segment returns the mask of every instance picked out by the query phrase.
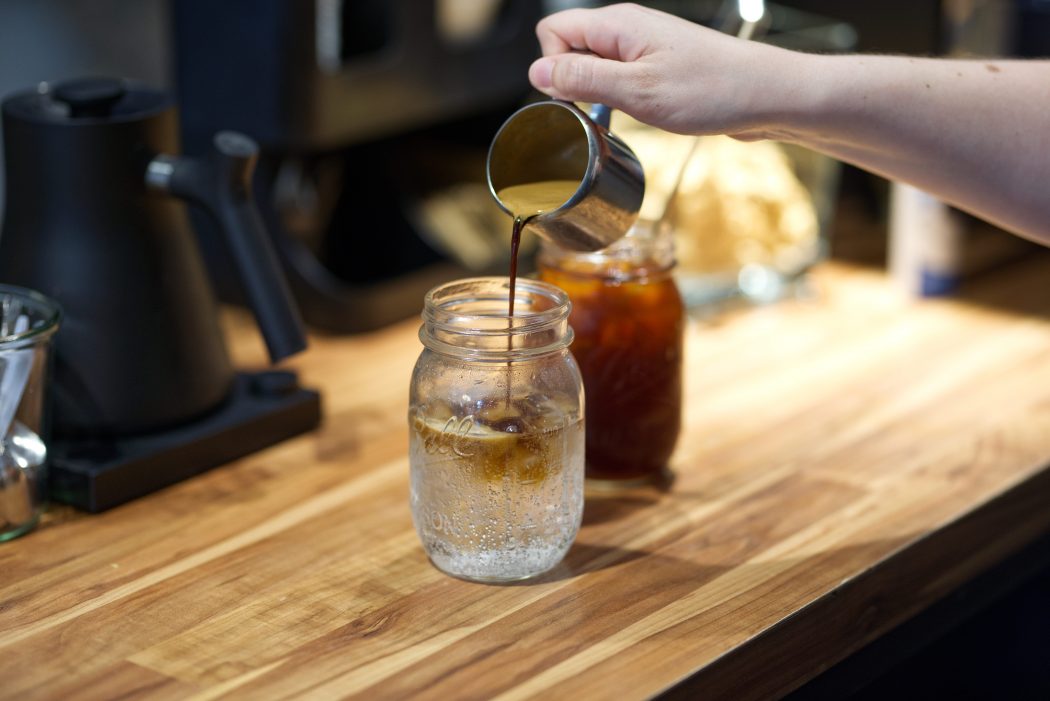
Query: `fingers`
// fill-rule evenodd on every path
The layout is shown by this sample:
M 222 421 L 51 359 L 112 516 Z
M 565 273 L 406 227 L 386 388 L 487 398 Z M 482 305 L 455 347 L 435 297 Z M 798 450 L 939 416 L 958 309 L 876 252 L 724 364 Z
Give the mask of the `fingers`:
M 536 33 L 544 56 L 552 56 L 574 51 L 587 51 L 606 58 L 624 61 L 636 60 L 639 53 L 638 22 L 646 20 L 648 16 L 643 8 L 632 5 L 615 5 L 596 9 L 575 9 L 558 12 L 543 19 L 537 24 Z
M 573 22 L 561 16 L 567 14 L 571 15 L 582 11 L 580 10 L 568 10 L 545 18 L 539 21 L 536 27 L 536 33 L 543 55 L 547 56 L 567 53 L 577 48 L 583 48 L 585 41 L 582 35 L 583 22 Z
M 627 87 L 633 84 L 630 65 L 618 61 L 605 59 L 593 55 L 566 53 L 555 56 L 546 56 L 534 62 L 529 71 L 529 78 L 535 88 L 553 97 L 571 101 L 600 102 L 616 107 L 623 103 Z
M 635 5 L 623 4 L 594 9 L 573 9 L 550 15 L 539 22 L 536 31 L 544 56 L 532 65 L 529 72 L 530 81 L 539 90 L 553 97 L 569 100 L 610 102 L 620 95 L 620 83 L 631 71 L 628 64 L 636 60 L 646 51 L 646 26 L 652 19 L 645 9 Z

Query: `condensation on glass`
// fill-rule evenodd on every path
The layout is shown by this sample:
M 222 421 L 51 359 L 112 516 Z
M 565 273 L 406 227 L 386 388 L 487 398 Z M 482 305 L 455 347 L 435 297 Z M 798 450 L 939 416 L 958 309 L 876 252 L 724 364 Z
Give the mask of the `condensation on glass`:
M 478 278 L 452 282 L 433 289 L 426 296 L 420 338 L 424 347 L 413 372 L 409 405 L 411 507 L 414 524 L 427 554 L 435 566 L 452 576 L 479 581 L 510 581 L 536 576 L 554 567 L 568 551 L 580 527 L 583 505 L 584 452 L 584 418 L 582 384 L 578 368 L 567 348 L 573 337 L 568 322 L 570 304 L 565 293 L 550 285 L 534 280 L 518 280 L 514 317 L 508 316 L 509 283 L 506 278 Z

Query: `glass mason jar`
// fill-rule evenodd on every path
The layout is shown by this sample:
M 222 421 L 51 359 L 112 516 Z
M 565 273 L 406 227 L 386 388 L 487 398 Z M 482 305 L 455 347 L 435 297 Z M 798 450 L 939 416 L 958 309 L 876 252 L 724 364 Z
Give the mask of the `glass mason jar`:
M 511 581 L 535 576 L 555 566 L 568 551 L 580 526 L 583 505 L 584 441 L 582 383 L 578 367 L 567 349 L 573 335 L 568 323 L 570 304 L 566 293 L 540 281 L 517 280 L 514 317 L 508 316 L 509 284 L 507 278 L 477 278 L 446 283 L 426 294 L 420 338 L 424 346 L 412 375 L 409 404 L 411 507 L 414 524 L 427 554 L 436 567 L 452 576 L 479 581 Z
M 624 238 L 598 253 L 578 253 L 544 245 L 539 258 L 540 278 L 565 290 L 573 303 L 570 323 L 576 334 L 571 349 L 580 367 L 588 400 L 586 423 L 586 478 L 599 483 L 622 485 L 661 480 L 677 441 L 681 425 L 684 306 L 672 275 L 674 260 L 672 237 L 668 230 L 641 221 Z

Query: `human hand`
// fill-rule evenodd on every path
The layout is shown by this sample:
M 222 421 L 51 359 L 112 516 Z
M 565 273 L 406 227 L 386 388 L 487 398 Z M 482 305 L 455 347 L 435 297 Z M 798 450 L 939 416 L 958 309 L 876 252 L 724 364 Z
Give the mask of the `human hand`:
M 797 64 L 804 55 L 757 43 L 740 40 L 665 13 L 631 4 L 623 4 L 594 9 L 573 9 L 550 15 L 539 22 L 536 32 L 544 55 L 530 66 L 529 78 L 535 88 L 553 97 L 572 101 L 601 102 L 654 126 L 684 134 L 725 133 L 743 138 L 763 138 L 775 127 L 773 116 L 785 107 L 782 98 L 798 78 Z
M 1050 86 L 1050 60 L 955 60 L 884 56 L 807 54 L 734 38 L 651 9 L 625 4 L 592 9 L 575 9 L 553 14 L 536 25 L 543 56 L 530 66 L 529 77 L 535 87 L 550 96 L 571 101 L 601 102 L 654 126 L 684 134 L 726 134 L 742 140 L 769 138 L 810 148 L 894 180 L 910 183 L 976 216 L 1050 246 L 1050 200 L 1044 191 L 1050 172 L 1046 86 Z

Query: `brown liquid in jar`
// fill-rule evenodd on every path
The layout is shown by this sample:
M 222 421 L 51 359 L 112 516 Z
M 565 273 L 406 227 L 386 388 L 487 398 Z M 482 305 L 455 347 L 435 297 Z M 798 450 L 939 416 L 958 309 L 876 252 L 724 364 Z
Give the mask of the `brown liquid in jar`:
M 509 481 L 516 485 L 538 485 L 555 476 L 560 476 L 565 465 L 572 462 L 571 447 L 574 443 L 573 436 L 583 432 L 582 422 L 566 420 L 573 414 L 572 401 L 566 397 L 554 396 L 537 403 L 535 396 L 517 399 L 510 405 L 491 405 L 472 414 L 436 406 L 429 407 L 426 418 L 421 413 L 413 418 L 412 426 L 428 459 L 437 461 L 462 459 L 469 468 L 466 478 L 491 483 Z
M 569 259 L 552 264 L 541 259 L 540 278 L 567 291 L 573 306 L 569 321 L 576 335 L 570 348 L 580 367 L 586 394 L 586 472 L 588 479 L 624 482 L 656 479 L 664 470 L 672 454 L 680 431 L 682 398 L 682 363 L 684 320 L 684 306 L 669 269 L 659 266 L 608 260 L 598 269 L 593 262 L 580 265 Z

